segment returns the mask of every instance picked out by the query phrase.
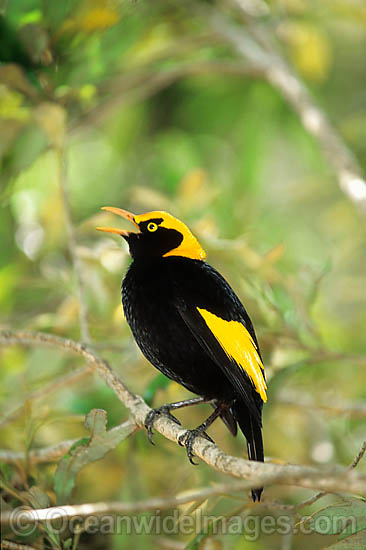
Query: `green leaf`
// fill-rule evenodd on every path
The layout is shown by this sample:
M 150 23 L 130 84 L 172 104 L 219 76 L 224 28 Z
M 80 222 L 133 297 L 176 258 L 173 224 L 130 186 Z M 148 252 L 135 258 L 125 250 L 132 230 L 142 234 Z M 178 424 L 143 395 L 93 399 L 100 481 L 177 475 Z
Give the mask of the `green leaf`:
M 50 506 L 50 500 L 47 494 L 42 491 L 39 487 L 33 486 L 27 491 L 22 493 L 22 495 L 29 503 L 34 509 L 38 509 L 47 508 Z M 58 549 L 60 546 L 60 538 L 58 533 L 57 533 L 46 523 L 44 527 L 47 534 L 49 538 Z
M 311 517 L 309 524 L 311 529 L 321 534 L 342 534 L 340 539 L 354 534 L 366 528 L 366 502 L 360 499 L 353 499 L 348 503 L 342 503 L 330 506 L 320 510 Z
M 50 500 L 47 494 L 42 491 L 41 489 L 34 485 L 29 491 L 23 492 L 22 495 L 29 503 L 34 509 L 45 508 L 49 507 L 50 503 Z
M 101 458 L 110 450 L 114 448 L 132 433 L 133 429 L 132 425 L 122 425 L 108 431 L 106 430 L 107 420 L 107 415 L 106 411 L 99 409 L 93 409 L 87 415 L 85 421 L 85 425 L 91 433 L 90 438 L 84 438 L 75 443 L 64 457 L 59 463 L 54 478 L 54 489 L 56 493 L 58 504 L 66 504 L 75 485 L 75 480 L 78 473 L 84 466 Z
M 363 530 L 359 532 L 340 540 L 333 544 L 329 546 L 323 548 L 323 550 L 364 550 L 366 547 L 366 531 Z
M 12 471 L 9 465 L 5 463 L 1 463 L 0 466 L 0 477 L 2 477 L 4 481 L 8 482 L 9 481 L 11 480 Z

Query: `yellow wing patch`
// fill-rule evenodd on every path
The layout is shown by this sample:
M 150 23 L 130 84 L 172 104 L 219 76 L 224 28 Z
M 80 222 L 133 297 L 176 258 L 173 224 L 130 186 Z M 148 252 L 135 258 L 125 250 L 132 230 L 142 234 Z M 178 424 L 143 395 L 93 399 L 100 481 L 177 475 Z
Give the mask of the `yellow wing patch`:
M 228 357 L 235 360 L 239 367 L 244 369 L 253 383 L 256 390 L 260 395 L 263 401 L 267 402 L 266 390 L 267 388 L 262 371 L 263 365 L 257 350 L 256 345 L 251 336 L 243 324 L 237 321 L 226 321 L 204 309 L 197 308 L 207 325 L 218 341 Z

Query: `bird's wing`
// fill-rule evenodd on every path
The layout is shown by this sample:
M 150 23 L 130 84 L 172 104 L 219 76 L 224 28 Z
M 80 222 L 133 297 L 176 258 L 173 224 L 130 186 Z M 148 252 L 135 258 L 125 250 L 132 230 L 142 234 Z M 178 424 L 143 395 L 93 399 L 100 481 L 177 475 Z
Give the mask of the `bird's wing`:
M 266 385 L 263 374 L 263 364 L 258 352 L 257 345 L 242 321 L 237 321 L 233 320 L 227 321 L 205 309 L 201 308 L 196 308 L 205 321 L 206 325 L 213 334 L 225 352 L 229 359 L 233 360 L 241 370 L 243 370 L 250 379 L 252 383 L 264 402 L 267 400 L 266 393 Z
M 181 303 L 178 308 L 183 319 L 195 337 L 205 349 L 215 363 L 222 369 L 237 391 L 241 395 L 254 417 L 260 421 L 260 410 L 258 406 L 258 400 L 253 397 L 253 387 L 261 397 L 262 401 L 266 401 L 266 385 L 263 372 L 263 366 L 256 343 L 242 320 L 226 320 L 216 313 L 204 308 Z

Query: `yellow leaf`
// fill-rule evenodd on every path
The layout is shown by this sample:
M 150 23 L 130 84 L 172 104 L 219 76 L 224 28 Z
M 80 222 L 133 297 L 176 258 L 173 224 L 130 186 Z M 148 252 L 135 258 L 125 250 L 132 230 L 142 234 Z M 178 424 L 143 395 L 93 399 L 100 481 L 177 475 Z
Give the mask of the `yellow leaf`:
M 69 32 L 82 31 L 86 33 L 91 33 L 109 28 L 117 24 L 120 18 L 119 12 L 112 6 L 110 1 L 106 0 L 88 0 L 83 3 L 81 7 L 73 17 L 66 19 L 59 30 L 59 34 L 61 34 Z
M 291 56 L 299 71 L 306 77 L 315 81 L 323 81 L 328 75 L 332 60 L 332 55 L 330 43 L 326 34 L 314 26 L 307 23 L 288 22 L 282 27 L 281 32 L 291 47 Z
M 105 7 L 97 7 L 83 14 L 79 19 L 79 28 L 84 31 L 90 33 L 94 31 L 101 30 L 111 27 L 118 23 L 119 19 L 119 15 L 118 12 L 111 8 Z
M 263 257 L 263 264 L 273 264 L 280 260 L 283 256 L 285 251 L 285 246 L 281 243 L 276 246 L 267 252 Z
M 28 119 L 30 115 L 29 109 L 22 106 L 23 99 L 22 95 L 15 91 L 10 90 L 6 85 L 0 85 L 0 118 L 9 119 L 13 119 L 21 121 Z

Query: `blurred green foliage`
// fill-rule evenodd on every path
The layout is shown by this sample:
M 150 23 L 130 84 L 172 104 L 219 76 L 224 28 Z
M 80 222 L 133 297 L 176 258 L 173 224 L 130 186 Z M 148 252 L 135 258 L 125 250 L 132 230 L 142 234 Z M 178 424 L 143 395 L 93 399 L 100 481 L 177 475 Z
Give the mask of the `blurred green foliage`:
M 269 380 L 269 400 L 264 412 L 265 455 L 278 461 L 349 465 L 365 437 L 363 416 L 351 411 L 365 401 L 365 330 L 364 218 L 343 194 L 314 140 L 282 97 L 259 74 L 233 75 L 223 69 L 238 57 L 196 11 L 205 3 L 129 2 L 122 0 L 68 0 L 63 2 L 19 1 L 0 3 L 0 116 L 1 198 L 0 301 L 1 323 L 7 327 L 44 331 L 80 340 L 78 291 L 70 254 L 60 183 L 60 157 L 64 163 L 78 250 L 82 261 L 89 329 L 98 353 L 110 360 L 129 387 L 155 404 L 182 399 L 186 392 L 175 384 L 166 384 L 138 353 L 123 317 L 120 301 L 120 281 L 130 261 L 122 241 L 96 233 L 95 226 L 108 223 L 108 215 L 100 212 L 101 205 L 116 205 L 140 213 L 153 209 L 168 210 L 188 223 L 208 251 L 208 260 L 225 275 L 242 298 L 256 326 Z M 365 169 L 366 154 L 364 36 L 365 4 L 357 0 L 270 0 L 247 3 L 261 8 L 255 18 L 279 42 L 282 53 L 294 66 Z M 90 409 L 106 409 L 111 427 L 126 418 L 126 412 L 109 388 L 91 374 L 33 400 L 29 395 L 83 364 L 80 360 L 51 349 L 4 347 L 1 351 L 0 392 L 4 417 L 25 401 L 22 412 L 1 427 L 1 436 L 8 449 L 23 451 L 89 435 L 82 424 Z M 168 497 L 225 478 L 203 465 L 193 469 L 181 449 L 156 434 L 154 448 L 140 431 L 103 458 L 80 471 L 69 503 L 144 499 L 153 496 Z M 242 536 L 175 536 L 168 539 L 152 535 L 85 535 L 57 540 L 39 529 L 36 534 L 19 540 L 39 548 L 146 548 L 185 548 L 227 548 L 263 550 L 282 547 L 284 537 L 275 535 L 250 542 Z M 32 465 L 3 466 L 5 503 L 21 504 L 21 491 L 38 490 L 54 504 L 53 478 L 56 465 Z M 249 507 L 236 496 L 207 501 L 202 505 L 206 513 L 231 514 Z M 230 454 L 243 455 L 244 441 L 231 437 L 219 423 L 211 428 L 215 441 Z M 297 534 L 291 542 L 293 550 L 319 549 L 335 541 L 334 537 Z M 265 497 L 294 504 L 310 494 L 305 490 L 273 487 L 265 490 Z M 179 414 L 184 426 L 198 425 L 206 413 L 205 405 Z M 224 12 L 230 8 L 219 1 L 207 5 Z M 254 514 L 265 514 L 269 510 L 248 508 Z M 207 67 L 195 73 L 190 67 Z

